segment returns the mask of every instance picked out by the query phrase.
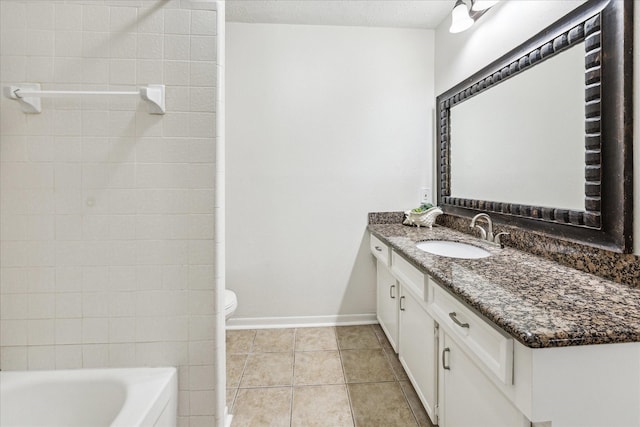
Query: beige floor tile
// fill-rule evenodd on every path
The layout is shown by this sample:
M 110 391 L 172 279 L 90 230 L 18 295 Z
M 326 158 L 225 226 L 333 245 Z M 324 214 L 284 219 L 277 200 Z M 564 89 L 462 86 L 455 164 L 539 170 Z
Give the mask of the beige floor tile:
M 402 427 L 417 426 L 416 422 L 398 382 L 389 382 L 385 383 L 355 384 L 349 384 L 348 388 L 356 426 L 359 427 Z
M 294 358 L 294 384 L 299 385 L 341 384 L 345 383 L 339 351 L 319 351 L 317 352 L 296 352 Z
M 236 388 L 227 388 L 226 391 L 226 405 L 230 412 L 232 410 L 237 392 L 239 390 Z
M 255 336 L 256 336 L 256 330 L 227 330 L 226 333 L 226 353 L 247 353 L 251 352 Z
M 403 391 L 411 409 L 420 427 L 434 427 L 420 400 L 413 387 L 409 381 L 400 381 L 400 385 Z
M 233 411 L 233 427 L 243 427 L 247 426 L 256 427 L 289 427 L 291 416 L 291 401 L 292 391 L 290 387 L 284 387 L 282 388 L 272 388 L 240 389 L 237 394 L 236 401 Z
M 323 386 L 316 386 L 294 387 L 293 398 L 292 421 L 291 425 L 294 427 L 346 427 L 354 425 L 347 393 L 346 385 L 325 385 Z
M 394 352 L 392 348 L 383 348 L 384 353 L 388 360 L 392 370 L 398 381 L 407 381 L 408 379 L 407 375 L 398 358 L 398 355 Z
M 246 388 L 247 387 L 284 386 L 291 386 L 293 375 L 293 353 L 288 352 L 286 353 L 255 353 L 249 355 L 243 376 L 240 383 L 240 387 Z
M 371 325 L 364 325 L 360 326 L 349 326 L 337 327 L 336 331 L 339 348 L 343 350 L 346 349 L 372 349 L 381 348 L 379 341 L 375 334 Z
M 294 329 L 263 329 L 257 331 L 252 352 L 256 353 L 275 352 L 286 352 L 293 351 L 294 335 Z
M 383 348 L 392 348 L 392 347 L 386 335 L 379 324 L 375 324 L 377 325 L 372 325 L 373 330 L 380 344 Z
M 295 351 L 311 351 L 334 350 L 338 350 L 335 328 L 331 327 L 324 327 L 322 328 L 298 328 L 296 331 Z
M 382 349 L 364 349 L 362 350 L 343 350 L 341 354 L 345 377 L 347 383 L 375 382 L 388 381 L 395 381 L 395 376 L 387 359 Z
M 233 388 L 238 387 L 241 378 L 243 373 L 248 355 L 246 354 L 226 354 L 226 380 L 228 388 Z

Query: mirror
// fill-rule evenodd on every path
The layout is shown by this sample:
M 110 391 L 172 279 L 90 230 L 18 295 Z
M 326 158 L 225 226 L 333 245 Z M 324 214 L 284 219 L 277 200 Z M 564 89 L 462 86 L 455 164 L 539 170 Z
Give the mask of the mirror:
M 612 0 L 591 0 L 520 46 L 437 98 L 439 126 L 438 202 L 446 213 L 467 216 L 486 211 L 506 223 L 619 252 L 631 252 L 632 191 L 631 136 L 631 79 L 632 3 Z

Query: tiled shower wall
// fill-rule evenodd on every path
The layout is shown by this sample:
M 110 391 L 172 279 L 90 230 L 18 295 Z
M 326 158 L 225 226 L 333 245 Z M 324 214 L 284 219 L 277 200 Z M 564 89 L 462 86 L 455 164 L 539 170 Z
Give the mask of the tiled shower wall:
M 42 99 L 42 114 L 22 114 L 17 102 L 2 96 L 0 103 L 0 368 L 4 370 L 147 366 L 171 365 L 179 367 L 179 425 L 214 425 L 215 407 L 214 343 L 216 321 L 214 291 L 214 217 L 216 61 L 216 14 L 214 2 L 183 0 L 115 1 L 58 1 L 4 0 L 0 1 L 0 83 L 38 82 L 44 90 L 133 90 L 141 84 L 166 84 L 166 115 L 150 115 L 138 97 L 98 97 Z

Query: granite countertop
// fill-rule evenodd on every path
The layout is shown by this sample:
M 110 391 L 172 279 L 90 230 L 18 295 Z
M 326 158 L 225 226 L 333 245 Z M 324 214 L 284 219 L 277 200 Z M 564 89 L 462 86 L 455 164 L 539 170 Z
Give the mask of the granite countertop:
M 635 288 L 608 280 L 511 248 L 501 249 L 472 236 L 444 227 L 436 226 L 432 229 L 410 227 L 399 224 L 369 224 L 368 230 L 388 244 L 418 268 L 432 277 L 439 284 L 526 346 L 532 348 L 541 348 L 610 343 L 640 342 L 640 288 Z M 478 259 L 456 259 L 431 254 L 417 249 L 414 243 L 427 240 L 450 240 L 468 243 L 485 248 L 493 254 L 489 257 Z

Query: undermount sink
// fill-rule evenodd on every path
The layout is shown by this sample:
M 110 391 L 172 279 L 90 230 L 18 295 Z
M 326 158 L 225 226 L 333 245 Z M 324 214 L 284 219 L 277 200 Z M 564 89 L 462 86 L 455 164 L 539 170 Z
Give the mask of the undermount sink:
M 417 248 L 426 252 L 437 255 L 454 258 L 471 259 L 477 259 L 487 257 L 491 255 L 490 252 L 482 248 L 472 245 L 460 242 L 440 240 L 432 240 L 416 243 Z

